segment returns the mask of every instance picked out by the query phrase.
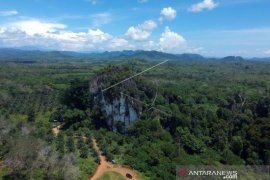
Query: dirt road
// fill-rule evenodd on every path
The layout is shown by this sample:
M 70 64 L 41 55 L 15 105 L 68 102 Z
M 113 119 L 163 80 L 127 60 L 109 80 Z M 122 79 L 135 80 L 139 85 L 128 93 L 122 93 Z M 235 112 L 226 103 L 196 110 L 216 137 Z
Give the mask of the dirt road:
M 130 179 L 135 180 L 139 180 L 138 177 L 138 173 L 134 170 L 127 167 L 124 167 L 120 165 L 109 163 L 111 162 L 106 161 L 106 159 L 104 155 L 103 156 L 97 144 L 96 139 L 93 139 L 93 143 L 94 147 L 98 154 L 100 159 L 100 164 L 97 169 L 93 176 L 89 179 L 91 180 L 95 180 L 101 176 L 106 172 L 115 172 L 119 173 L 128 180 L 131 180 L 125 176 L 127 173 L 131 175 L 133 177 Z

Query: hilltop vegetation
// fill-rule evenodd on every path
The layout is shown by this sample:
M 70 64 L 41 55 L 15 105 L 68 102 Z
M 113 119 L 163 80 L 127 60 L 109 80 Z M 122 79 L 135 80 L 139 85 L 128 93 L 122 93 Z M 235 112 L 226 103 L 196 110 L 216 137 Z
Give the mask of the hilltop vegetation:
M 27 179 L 62 179 L 66 177 L 70 179 L 86 179 L 96 167 L 98 160 L 90 141 L 83 141 L 80 137 L 95 137 L 108 160 L 114 159 L 120 163 L 129 165 L 152 179 L 175 179 L 175 165 L 203 164 L 210 165 L 228 164 L 233 165 L 249 164 L 256 165 L 270 164 L 270 64 L 263 62 L 250 62 L 237 59 L 218 61 L 211 60 L 205 61 L 171 61 L 139 77 L 145 80 L 137 83 L 141 92 L 139 99 L 147 104 L 154 102 L 153 106 L 167 112 L 169 116 L 148 107 L 143 107 L 139 119 L 129 127 L 127 131 L 111 132 L 107 126 L 97 126 L 101 119 L 95 109 L 90 109 L 88 81 L 94 78 L 97 72 L 104 71 L 116 66 L 127 68 L 129 73 L 138 72 L 156 63 L 151 61 L 128 59 L 120 61 L 86 62 L 65 61 L 50 63 L 37 62 L 33 64 L 1 63 L 0 70 L 0 110 L 1 114 L 0 127 L 0 157 L 4 162 L 4 168 L 1 172 L 0 177 Z M 51 133 L 51 127 L 61 125 L 62 129 L 58 137 L 54 137 Z M 13 162 L 20 160 L 20 166 L 14 166 Z M 126 74 L 116 74 L 120 77 L 126 77 Z M 55 120 L 64 122 L 52 122 Z
M 98 53 L 80 53 L 68 51 L 41 51 L 37 50 L 27 51 L 15 49 L 0 49 L 0 61 L 7 62 L 24 62 L 24 61 L 28 62 L 30 59 L 41 62 L 53 62 L 69 60 L 76 61 L 102 60 L 107 61 L 129 59 L 133 58 L 134 59 L 156 60 L 161 60 L 165 59 L 176 60 L 182 59 L 183 60 L 203 60 L 204 58 L 203 56 L 196 54 L 171 54 L 162 52 L 154 51 L 148 51 L 138 50 L 134 51 L 130 50 L 122 51 L 117 51 Z

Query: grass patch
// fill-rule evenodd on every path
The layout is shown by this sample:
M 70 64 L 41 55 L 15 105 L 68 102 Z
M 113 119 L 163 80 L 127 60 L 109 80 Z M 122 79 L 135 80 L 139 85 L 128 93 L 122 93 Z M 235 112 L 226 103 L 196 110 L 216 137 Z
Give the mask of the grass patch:
M 51 114 L 50 112 L 45 112 L 47 113 L 38 113 L 36 114 L 35 123 L 37 127 L 41 128 L 42 127 L 46 127 L 44 128 L 50 129 L 52 127 L 52 123 L 49 121 Z
M 0 162 L 0 179 L 3 179 L 7 175 L 8 175 L 9 171 L 8 168 L 5 168 L 5 167 L 1 167 L 1 164 L 2 162 Z M 1 161 L 1 160 L 0 160 Z
M 27 115 L 19 114 L 14 114 L 10 115 L 10 118 L 9 118 L 11 122 L 15 124 L 20 123 L 26 123 L 28 118 L 28 116 Z
M 138 179 L 143 180 L 151 180 L 151 178 L 141 173 L 140 173 L 138 177 Z
M 100 180 L 125 180 L 125 177 L 124 177 L 120 174 L 116 172 L 106 172 L 99 178 L 97 179 Z

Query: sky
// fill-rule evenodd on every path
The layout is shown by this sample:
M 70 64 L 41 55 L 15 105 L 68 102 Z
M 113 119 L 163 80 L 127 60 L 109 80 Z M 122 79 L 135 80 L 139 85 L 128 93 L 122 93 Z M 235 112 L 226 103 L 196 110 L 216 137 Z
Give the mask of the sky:
M 0 0 L 0 47 L 37 49 L 48 50 L 58 50 L 88 52 L 96 52 L 126 50 L 154 50 L 171 53 L 196 53 L 211 57 L 217 57 L 233 55 L 248 57 L 270 57 L 270 0 L 113 0 Z

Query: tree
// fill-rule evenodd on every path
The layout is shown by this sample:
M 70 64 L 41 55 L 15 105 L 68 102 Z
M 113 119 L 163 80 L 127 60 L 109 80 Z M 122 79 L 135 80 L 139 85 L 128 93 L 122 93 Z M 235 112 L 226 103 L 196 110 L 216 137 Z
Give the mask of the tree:
M 269 165 L 270 165 L 270 150 L 269 149 L 265 151 L 264 156 L 265 157 L 264 160 L 264 164 Z
M 34 110 L 30 110 L 27 115 L 28 117 L 27 121 L 28 119 L 28 122 L 35 122 L 35 114 Z
M 70 88 L 64 93 L 64 95 L 62 99 L 62 103 L 66 105 L 72 109 L 74 108 L 82 110 L 86 110 L 89 105 L 89 92 L 88 81 L 84 81 L 77 79 L 76 79 L 72 81 L 71 84 Z
M 11 148 L 9 152 L 4 156 L 4 160 L 6 165 L 11 171 L 11 179 L 19 179 L 24 177 L 28 178 L 31 173 L 31 168 L 33 167 L 33 163 L 36 159 L 38 155 L 38 153 L 42 150 L 43 146 L 43 145 L 42 141 L 31 136 L 22 136 L 15 140 L 14 144 Z
M 218 118 L 226 120 L 228 120 L 232 119 L 233 114 L 232 113 L 229 109 L 225 108 L 220 108 L 217 110 L 217 114 Z
M 270 119 L 268 118 L 258 118 L 258 119 L 255 123 L 250 126 L 247 132 L 247 138 L 251 144 L 251 148 L 250 149 L 256 151 L 254 152 L 249 152 L 250 160 L 248 161 L 253 162 L 257 162 L 257 157 L 264 161 L 267 159 L 267 155 L 266 151 L 270 149 Z
M 106 160 L 108 161 L 112 161 L 113 159 L 114 158 L 112 153 L 110 152 L 106 152 L 105 157 L 106 155 Z
M 115 125 L 117 132 L 122 133 L 126 132 L 125 131 L 125 126 L 124 122 L 120 121 L 116 121 L 115 124 Z
M 201 140 L 197 138 L 193 135 L 190 132 L 188 128 L 184 128 L 178 127 L 176 132 L 178 137 L 179 137 L 180 141 L 180 145 L 189 153 L 201 153 L 205 151 L 205 145 Z
M 215 148 L 216 150 L 223 151 L 228 145 L 228 129 L 229 131 L 228 125 L 225 121 L 221 119 L 214 118 L 209 122 L 210 128 L 210 132 L 209 132 L 211 139 L 211 146 Z
M 60 152 L 60 155 L 64 154 L 65 150 L 64 141 L 64 137 L 62 133 L 61 133 L 59 134 L 58 134 L 56 142 L 56 150 Z
M 234 136 L 232 139 L 231 146 L 232 150 L 236 155 L 240 156 L 243 150 L 243 141 L 241 137 L 242 136 Z
M 222 152 L 222 163 L 230 165 L 244 165 L 244 159 L 243 161 L 240 157 L 235 155 L 232 151 L 227 148 Z
M 82 149 L 85 144 L 82 138 L 79 138 L 77 142 L 77 147 L 78 149 Z
M 85 119 L 86 117 L 86 116 L 85 112 L 79 109 L 68 109 L 64 112 L 63 117 L 64 118 L 66 123 L 65 122 L 65 126 L 69 126 L 73 124 L 74 123 L 79 122 Z
M 83 158 L 87 158 L 88 156 L 88 152 L 89 150 L 87 146 L 85 144 L 80 150 L 80 157 Z
M 258 115 L 258 117 L 267 117 L 269 112 L 268 113 L 269 104 L 270 104 L 267 100 L 267 99 L 265 100 L 259 100 L 259 101 L 256 106 L 256 112 Z
M 73 137 L 68 137 L 67 141 L 66 142 L 67 152 L 75 152 L 75 148 L 74 141 Z
M 75 154 L 71 153 L 72 154 L 65 155 L 63 159 L 64 163 L 63 171 L 64 173 L 64 177 L 63 179 L 71 180 L 75 180 L 79 179 L 79 178 L 81 174 L 81 172 L 78 166 L 77 158 Z

